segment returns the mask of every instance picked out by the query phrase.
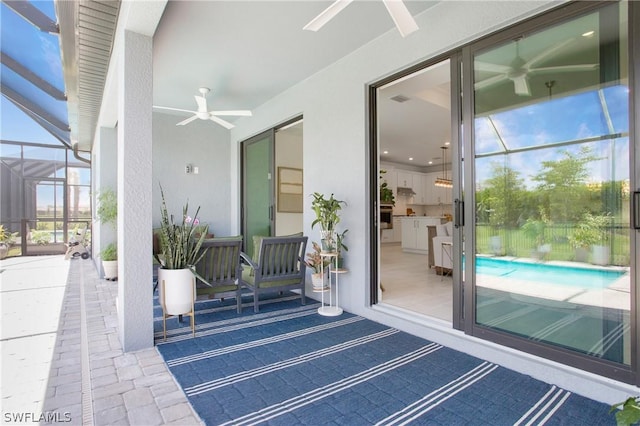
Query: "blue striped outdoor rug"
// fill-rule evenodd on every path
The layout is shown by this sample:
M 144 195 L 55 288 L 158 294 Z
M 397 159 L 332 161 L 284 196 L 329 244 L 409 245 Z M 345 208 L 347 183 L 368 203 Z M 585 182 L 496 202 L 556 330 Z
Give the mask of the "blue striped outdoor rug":
M 593 401 L 518 373 L 349 313 L 336 317 L 324 317 L 317 314 L 318 303 L 311 301 L 303 307 L 298 300 L 276 300 L 261 306 L 259 314 L 254 314 L 248 297 L 243 315 L 236 314 L 234 300 L 204 302 L 198 305 L 196 338 L 192 338 L 187 319 L 181 324 L 175 319 L 167 320 L 171 328 L 166 343 L 162 341 L 162 323 L 159 307 L 155 324 L 159 351 L 200 417 L 209 425 L 247 425 L 251 424 L 306 425 L 342 424 L 347 425 L 391 425 L 414 424 L 445 425 L 601 425 L 616 424 L 608 405 Z

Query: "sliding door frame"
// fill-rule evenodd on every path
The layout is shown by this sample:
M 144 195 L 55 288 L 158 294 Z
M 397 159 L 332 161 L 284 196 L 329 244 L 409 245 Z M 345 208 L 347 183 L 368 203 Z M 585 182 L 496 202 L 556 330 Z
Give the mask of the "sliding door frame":
M 473 336 L 584 370 L 625 382 L 639 384 L 637 371 L 640 360 L 637 348 L 638 317 L 636 311 L 640 303 L 634 283 L 638 284 L 637 260 L 635 266 L 632 259 L 631 269 L 636 268 L 635 278 L 631 275 L 632 284 L 630 289 L 631 361 L 630 367 L 621 364 L 582 355 L 571 350 L 538 342 L 534 342 L 476 324 L 476 304 L 475 255 L 465 257 L 466 290 L 464 304 L 467 320 L 464 325 L 465 334 Z M 469 160 L 464 163 L 464 187 L 469 189 L 465 194 L 465 200 L 468 206 L 465 212 L 465 223 L 475 224 L 475 171 L 473 158 L 474 148 L 474 86 L 473 58 L 476 52 L 519 38 L 588 13 L 592 13 L 612 3 L 605 1 L 597 2 L 577 2 L 568 4 L 503 30 L 463 47 L 462 51 L 463 73 L 463 116 L 467 118 L 463 124 L 463 146 Z M 638 46 L 631 46 L 633 35 L 638 36 L 638 29 L 634 30 L 634 22 L 640 26 L 638 7 L 630 0 L 628 33 L 629 43 L 629 64 L 630 88 L 633 83 L 634 67 L 638 71 Z M 476 246 L 475 226 L 470 226 L 465 229 L 465 241 L 468 253 L 472 253 Z M 629 138 L 631 150 L 638 144 L 634 126 L 634 115 L 631 107 L 629 118 L 630 130 Z M 637 252 L 637 245 L 631 238 L 631 255 Z M 636 95 L 635 104 L 637 109 L 638 96 L 637 91 L 632 90 Z M 636 111 L 635 121 L 636 125 L 639 119 Z M 635 166 L 639 165 L 637 153 Z M 630 180 L 634 182 L 633 171 Z M 636 242 L 639 237 L 636 230 Z M 630 101 L 632 108 L 634 101 Z

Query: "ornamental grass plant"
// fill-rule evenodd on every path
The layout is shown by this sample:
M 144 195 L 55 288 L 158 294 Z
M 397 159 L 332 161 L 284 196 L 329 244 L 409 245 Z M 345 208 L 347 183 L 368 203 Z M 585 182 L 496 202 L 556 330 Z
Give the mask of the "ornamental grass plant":
M 183 206 L 182 218 L 180 222 L 176 223 L 173 215 L 168 214 L 164 193 L 162 187 L 160 187 L 162 200 L 161 213 L 161 249 L 159 254 L 154 255 L 156 259 L 160 264 L 163 269 L 181 269 L 190 268 L 195 274 L 195 264 L 203 257 L 205 253 L 200 251 L 203 242 L 206 238 L 208 233 L 208 224 L 203 227 L 199 227 L 199 219 L 197 218 L 200 208 L 198 207 L 193 218 L 188 214 L 188 202 Z

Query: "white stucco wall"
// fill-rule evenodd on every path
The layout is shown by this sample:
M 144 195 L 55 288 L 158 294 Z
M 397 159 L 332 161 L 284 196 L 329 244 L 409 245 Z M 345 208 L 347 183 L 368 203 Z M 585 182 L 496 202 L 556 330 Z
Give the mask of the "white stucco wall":
M 277 96 L 253 111 L 253 117 L 239 120 L 231 133 L 230 172 L 232 182 L 231 203 L 231 228 L 239 230 L 239 169 L 240 159 L 239 142 L 300 114 L 304 115 L 304 190 L 306 195 L 316 191 L 327 194 L 334 193 L 336 198 L 347 201 L 348 206 L 343 210 L 341 226 L 349 229 L 347 262 L 350 272 L 340 277 L 340 305 L 349 311 L 511 368 L 592 398 L 607 402 L 621 400 L 635 388 L 612 380 L 465 335 L 461 331 L 452 330 L 450 324 L 433 322 L 415 315 L 403 315 L 383 307 L 368 307 L 369 265 L 368 183 L 367 86 L 412 65 L 436 56 L 563 3 L 556 1 L 529 2 L 523 1 L 444 1 L 415 18 L 421 29 L 403 40 L 395 29 Z M 311 197 L 304 196 L 304 231 L 311 241 L 319 239 L 318 229 L 312 230 L 310 225 L 314 217 L 311 208 Z
M 341 277 L 340 300 L 344 308 L 354 313 L 370 316 L 377 316 L 368 309 L 369 263 L 367 154 L 368 148 L 367 121 L 367 85 L 389 75 L 459 46 L 559 3 L 557 2 L 456 2 L 442 2 L 416 17 L 420 30 L 403 39 L 394 29 L 304 81 L 294 86 L 253 111 L 253 117 L 239 120 L 231 133 L 231 174 L 234 186 L 231 194 L 232 228 L 239 229 L 239 142 L 249 137 L 297 115 L 304 115 L 304 148 L 303 157 L 304 179 L 304 231 L 311 241 L 320 239 L 318 229 L 312 230 L 310 225 L 314 218 L 309 194 L 317 191 L 328 195 L 333 193 L 337 199 L 346 201 L 347 205 L 343 210 L 340 229 L 349 229 L 348 239 L 344 242 L 350 247 L 346 258 L 351 272 Z
M 169 212 L 179 220 L 184 204 L 189 201 L 189 214 L 194 215 L 200 205 L 199 220 L 203 223 L 208 223 L 211 232 L 218 236 L 230 236 L 230 221 L 229 202 L 230 198 L 229 173 L 229 156 L 230 148 L 228 131 L 215 123 L 197 120 L 185 126 L 175 126 L 185 117 L 153 112 L 153 227 L 159 227 L 161 214 L 160 208 L 161 202 L 160 185 L 162 185 Z M 198 168 L 198 173 L 187 174 L 184 167 L 188 164 Z

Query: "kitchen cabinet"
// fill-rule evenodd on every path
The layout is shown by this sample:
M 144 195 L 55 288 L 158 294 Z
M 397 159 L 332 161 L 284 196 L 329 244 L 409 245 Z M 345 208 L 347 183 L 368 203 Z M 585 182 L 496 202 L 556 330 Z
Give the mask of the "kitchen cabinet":
M 412 188 L 413 188 L 413 173 L 408 171 L 397 170 L 397 187 Z
M 394 229 L 382 229 L 381 236 L 381 243 L 389 243 L 394 242 L 394 236 L 395 234 Z
M 381 176 L 381 182 L 379 183 L 387 183 L 388 187 L 389 188 L 393 190 L 394 194 L 396 193 L 397 183 L 397 172 L 393 169 L 389 168 L 385 168 L 382 170 L 386 170 L 386 173 L 383 173 L 379 176 Z
M 426 199 L 426 204 L 432 205 L 447 204 L 452 204 L 452 188 L 448 188 L 435 186 L 435 182 L 438 177 L 442 177 L 442 172 L 437 173 L 431 173 L 427 174 L 428 178 L 427 179 L 428 182 L 425 182 L 425 186 L 429 187 L 430 191 Z
M 442 223 L 444 220 L 438 217 L 414 216 L 404 217 L 402 224 L 402 249 L 406 252 L 425 254 L 429 254 L 429 232 L 428 227 L 438 225 Z
M 427 254 L 428 252 L 428 231 L 427 227 L 430 222 L 427 217 L 405 217 L 402 223 L 402 251 L 422 253 Z
M 403 218 L 401 217 L 394 217 L 393 220 L 393 241 L 396 242 L 401 242 L 402 240 L 402 226 Z
M 420 205 L 424 203 L 424 188 L 423 184 L 422 179 L 423 174 L 415 173 L 413 176 L 413 186 L 412 188 L 415 194 L 412 198 L 412 204 Z

